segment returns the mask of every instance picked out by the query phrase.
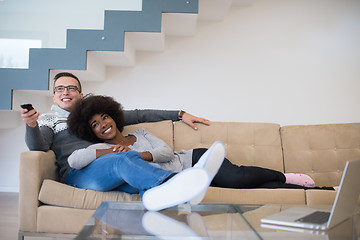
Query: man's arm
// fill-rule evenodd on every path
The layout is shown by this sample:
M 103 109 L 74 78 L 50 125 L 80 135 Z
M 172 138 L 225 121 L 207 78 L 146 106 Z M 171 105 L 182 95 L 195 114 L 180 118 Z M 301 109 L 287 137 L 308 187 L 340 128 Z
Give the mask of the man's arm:
M 39 113 L 35 109 L 31 110 L 23 109 L 21 111 L 21 116 L 26 125 L 25 141 L 29 149 L 29 150 L 36 151 L 45 151 L 49 150 L 52 143 L 53 136 L 53 132 L 50 128 L 46 127 L 39 128 L 37 121 L 39 117 Z
M 178 111 L 155 110 L 140 110 L 137 109 L 133 110 L 124 110 L 125 124 L 128 125 L 141 123 L 148 122 L 154 122 L 166 120 L 178 121 L 179 120 L 178 115 Z
M 50 149 L 52 142 L 53 136 L 53 132 L 50 128 L 46 127 L 42 127 L 41 130 L 37 124 L 35 127 L 29 127 L 27 124 L 26 126 L 25 141 L 30 151 L 46 151 Z
M 178 121 L 181 120 L 185 123 L 192 127 L 195 130 L 197 130 L 196 126 L 193 124 L 197 122 L 200 123 L 207 125 L 209 125 L 209 120 L 202 118 L 197 117 L 183 111 L 156 110 L 141 110 L 135 109 L 137 110 L 125 110 L 124 112 L 125 120 L 125 124 L 128 125 L 146 122 L 154 122 L 166 120 Z

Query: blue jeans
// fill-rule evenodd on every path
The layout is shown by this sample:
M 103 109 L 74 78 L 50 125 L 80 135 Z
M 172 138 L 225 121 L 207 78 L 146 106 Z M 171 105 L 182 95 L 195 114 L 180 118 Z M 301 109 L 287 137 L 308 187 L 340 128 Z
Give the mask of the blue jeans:
M 79 170 L 75 169 L 71 169 L 65 180 L 66 184 L 79 188 L 100 191 L 120 191 L 132 194 L 138 193 L 142 196 L 145 191 L 161 184 L 173 172 L 164 170 L 153 166 L 144 160 L 138 152 L 134 151 L 129 151 L 127 152 L 107 154 L 98 158 L 87 166 Z

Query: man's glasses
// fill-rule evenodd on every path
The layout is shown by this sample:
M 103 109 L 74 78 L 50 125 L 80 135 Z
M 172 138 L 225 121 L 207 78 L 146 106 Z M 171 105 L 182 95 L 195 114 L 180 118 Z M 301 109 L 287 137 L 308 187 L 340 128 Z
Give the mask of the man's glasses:
M 64 92 L 66 88 L 69 92 L 71 92 L 80 91 L 78 87 L 73 85 L 65 86 L 59 85 L 61 86 L 58 86 L 54 87 L 54 92 Z

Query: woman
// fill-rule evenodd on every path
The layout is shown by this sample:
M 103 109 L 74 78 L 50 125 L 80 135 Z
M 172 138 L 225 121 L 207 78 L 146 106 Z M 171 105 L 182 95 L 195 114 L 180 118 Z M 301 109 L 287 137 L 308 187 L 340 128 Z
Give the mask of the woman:
M 65 179 L 65 183 L 69 185 L 81 188 L 102 191 L 110 191 L 115 190 L 130 193 L 140 193 L 144 206 L 149 210 L 156 211 L 200 198 L 205 194 L 211 181 L 207 169 L 200 167 L 187 169 L 178 173 L 170 170 L 165 170 L 150 164 L 142 159 L 149 157 L 147 152 L 141 153 L 127 149 L 122 152 L 111 152 L 100 150 L 94 150 L 95 158 L 88 166 L 81 169 L 71 168 Z M 214 171 L 218 170 L 225 156 L 225 149 L 222 143 L 216 141 L 202 159 L 206 163 L 211 163 Z M 128 145 L 133 142 L 133 138 L 123 138 L 121 142 Z M 82 110 L 77 102 L 77 108 L 73 111 Z M 88 154 L 80 154 L 86 159 Z M 112 132 L 107 129 L 101 133 Z M 104 140 L 109 140 L 112 138 L 104 138 Z M 88 123 L 86 123 L 86 128 L 89 128 Z M 115 123 L 113 128 L 116 129 Z M 73 117 L 77 114 L 73 113 Z
M 90 95 L 85 97 L 81 102 L 75 106 L 68 119 L 69 130 L 80 137 L 99 144 L 93 145 L 86 149 L 81 149 L 74 152 L 68 159 L 69 163 L 72 168 L 82 169 L 100 157 L 109 153 L 116 152 L 125 152 L 132 150 L 139 152 L 143 159 L 162 169 L 178 172 L 196 165 L 201 157 L 207 149 L 200 148 L 177 152 L 174 153 L 167 144 L 144 129 L 139 129 L 135 131 L 127 136 L 123 136 L 121 132 L 124 126 L 124 119 L 121 105 L 111 97 Z M 239 166 L 232 164 L 229 160 L 225 158 L 218 172 L 214 172 L 210 174 L 211 186 L 230 188 L 299 188 L 303 189 L 314 188 L 314 181 L 308 176 L 304 174 L 284 174 L 278 171 L 269 169 L 251 166 Z M 327 188 L 322 189 L 335 190 L 331 187 Z

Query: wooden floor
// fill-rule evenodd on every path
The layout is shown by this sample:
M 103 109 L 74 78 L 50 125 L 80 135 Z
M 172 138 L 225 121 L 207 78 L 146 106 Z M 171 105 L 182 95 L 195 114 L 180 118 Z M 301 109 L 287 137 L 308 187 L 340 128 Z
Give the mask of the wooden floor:
M 17 239 L 18 237 L 18 193 L 8 193 L 0 192 L 0 240 L 8 240 Z
M 0 192 L 0 240 L 18 240 L 18 193 L 10 193 Z M 25 240 L 64 240 L 61 238 L 36 237 L 35 237 L 25 237 Z

